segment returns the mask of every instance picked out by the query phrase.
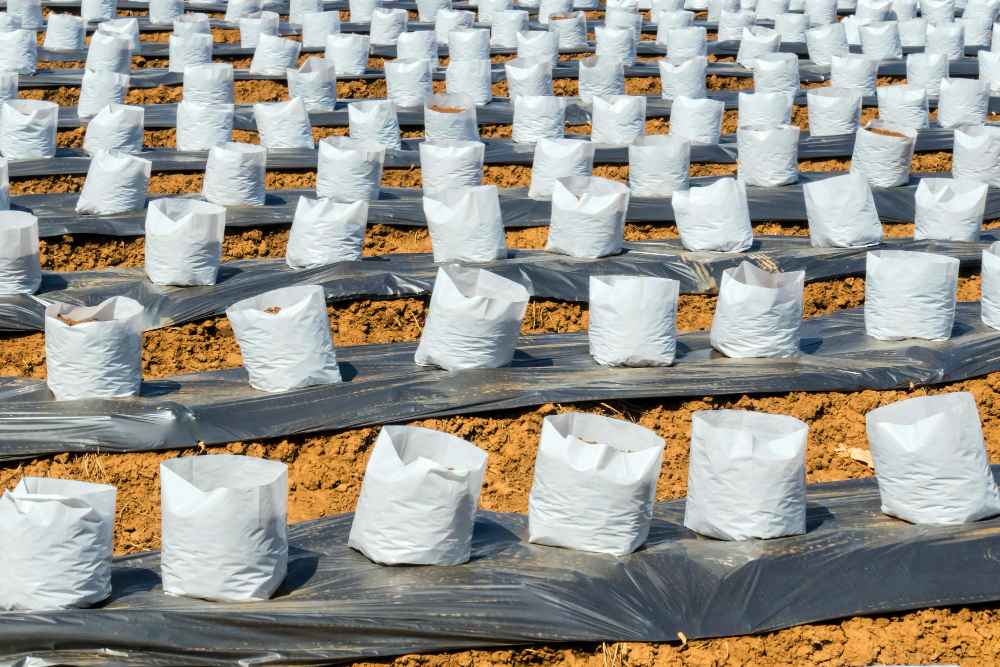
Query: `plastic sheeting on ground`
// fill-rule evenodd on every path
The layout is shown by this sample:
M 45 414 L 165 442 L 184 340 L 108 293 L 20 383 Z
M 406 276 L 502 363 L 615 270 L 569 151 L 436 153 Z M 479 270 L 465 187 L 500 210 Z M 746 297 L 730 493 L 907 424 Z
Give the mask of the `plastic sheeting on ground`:
M 42 331 L 44 302 L 52 301 L 91 306 L 115 296 L 128 296 L 145 306 L 144 325 L 148 330 L 221 314 L 226 308 L 239 300 L 283 287 L 316 284 L 324 286 L 327 300 L 428 295 L 433 285 L 436 267 L 430 254 L 391 254 L 303 270 L 291 270 L 283 260 L 243 260 L 222 264 L 217 285 L 192 287 L 161 286 L 150 283 L 141 268 L 44 274 L 42 286 L 36 295 L 0 296 L 0 331 Z M 769 271 L 806 271 L 806 281 L 864 274 L 866 253 L 876 248 L 813 248 L 806 237 L 761 237 L 747 253 L 687 252 L 678 241 L 648 241 L 626 244 L 626 253 L 587 261 L 537 250 L 512 250 L 508 258 L 480 266 L 526 286 L 535 297 L 586 302 L 590 275 L 624 275 L 662 276 L 679 281 L 682 293 L 716 293 L 723 271 L 748 260 Z M 877 248 L 930 252 L 958 258 L 964 270 L 980 266 L 982 250 L 1000 238 L 999 234 L 987 232 L 978 243 L 918 241 L 891 238 Z
M 411 653 L 550 642 L 677 641 L 680 633 L 690 639 L 759 633 L 796 625 L 864 614 L 892 613 L 933 606 L 966 605 L 1000 599 L 994 555 L 1000 547 L 1000 518 L 953 526 L 917 526 L 883 515 L 874 478 L 808 486 L 805 535 L 734 543 L 701 537 L 683 527 L 685 500 L 656 503 L 648 542 L 638 552 L 623 558 L 528 544 L 526 516 L 479 511 L 476 519 L 470 563 L 449 567 L 384 567 L 346 546 L 353 515 L 343 514 L 290 526 L 288 576 L 273 600 L 238 605 L 168 597 L 162 594 L 157 551 L 115 559 L 110 600 L 98 609 L 0 614 L 0 664 L 86 664 L 208 666 L 332 663 Z
M 886 342 L 866 337 L 863 310 L 855 309 L 803 321 L 801 329 L 801 356 L 781 359 L 728 359 L 712 351 L 707 331 L 679 335 L 675 366 L 664 368 L 609 368 L 600 366 L 590 358 L 586 333 L 521 337 L 511 367 L 452 372 L 414 365 L 415 343 L 345 347 L 336 351 L 344 382 L 269 395 L 250 388 L 243 368 L 183 375 L 144 382 L 140 398 L 55 402 L 43 381 L 24 378 L 0 377 L 0 461 L 68 451 L 136 451 L 188 447 L 356 427 L 448 415 L 502 410 L 542 404 L 606 400 L 800 391 L 885 390 L 956 381 L 1000 370 L 1000 333 L 981 322 L 979 302 L 959 303 L 952 338 L 944 343 L 913 340 Z

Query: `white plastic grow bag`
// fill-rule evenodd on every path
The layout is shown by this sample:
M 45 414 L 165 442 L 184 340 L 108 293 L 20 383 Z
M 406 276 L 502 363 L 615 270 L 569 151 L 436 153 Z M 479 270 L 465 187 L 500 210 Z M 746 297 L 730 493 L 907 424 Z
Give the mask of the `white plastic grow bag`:
M 336 77 L 335 68 L 333 64 L 320 57 L 310 57 L 297 69 L 286 69 L 286 75 L 290 98 L 297 98 L 301 100 L 307 111 L 333 111 L 336 105 Z M 310 122 L 307 116 L 306 123 Z
M 265 189 L 266 149 L 262 146 L 230 142 L 210 148 L 204 174 L 202 194 L 208 201 L 225 206 L 262 206 L 265 202 Z
M 418 15 L 418 21 L 428 23 L 434 23 L 437 15 L 440 10 L 450 10 L 452 5 L 451 0 L 416 0 Z
M 10 72 L 0 71 L 0 105 L 7 100 L 18 99 L 19 78 L 17 72 Z
M 805 455 L 808 437 L 808 425 L 792 416 L 737 410 L 704 410 L 693 412 L 684 526 L 697 533 L 718 539 L 736 541 L 778 538 L 806 533 Z
M 545 138 L 538 140 L 535 146 L 529 192 L 529 197 L 538 200 L 547 200 L 551 197 L 556 179 L 574 176 L 590 176 L 593 170 L 594 145 L 590 142 L 577 139 Z
M 676 64 L 666 59 L 657 60 L 661 84 L 661 96 L 665 99 L 675 99 L 682 96 L 694 99 L 706 98 L 707 92 L 706 82 L 707 62 L 707 56 L 695 56 Z
M 744 27 L 742 31 L 736 62 L 751 69 L 758 57 L 777 52 L 780 45 L 780 34 L 775 30 L 763 27 Z
M 0 610 L 37 611 L 91 606 L 109 597 L 111 593 L 111 570 L 114 526 L 116 514 L 116 490 L 113 486 L 53 478 L 23 477 L 15 488 L 0 495 L 0 540 L 5 545 L 0 557 L 0 567 L 5 575 L 0 580 Z
M 349 131 L 351 138 L 380 144 L 386 149 L 399 149 L 401 145 L 400 130 L 396 109 L 393 103 L 387 100 L 359 100 L 348 103 Z
M 47 385 L 58 401 L 85 399 L 125 397 L 139 395 L 141 381 L 142 323 L 144 310 L 141 304 L 127 297 L 119 296 L 105 300 L 97 306 L 80 307 L 62 303 L 52 303 L 45 308 L 45 346 Z
M 0 71 L 27 74 L 35 73 L 37 59 L 37 45 L 34 32 L 29 30 L 21 29 L 8 32 L 0 32 Z
M 528 514 L 529 542 L 584 551 L 624 556 L 641 547 L 648 537 L 656 494 L 656 489 L 665 443 L 655 432 L 633 423 L 585 413 L 568 413 L 544 418 L 535 464 Z
M 529 31 L 518 33 L 517 40 L 517 58 L 522 59 L 539 59 L 548 61 L 554 66 L 558 61 L 558 34 L 546 31 Z
M 290 40 L 274 35 L 260 34 L 248 71 L 254 74 L 279 76 L 284 75 L 287 69 L 296 67 L 301 48 L 301 42 Z
M 453 140 L 478 141 L 479 137 L 476 108 L 472 99 L 468 95 L 436 94 L 426 98 L 424 106 L 424 136 L 426 140 Z
M 411 60 L 427 60 L 433 64 L 437 62 L 439 49 L 435 33 L 431 30 L 416 30 L 402 33 L 397 40 L 396 48 L 397 58 Z
M 173 21 L 183 15 L 185 9 L 183 0 L 150 0 L 149 7 L 149 19 L 151 24 L 158 25 L 172 25 Z
M 519 143 L 528 143 L 540 141 L 544 139 L 558 139 L 563 137 L 565 125 L 565 100 L 559 97 L 549 96 L 537 96 L 521 95 L 513 99 L 513 113 L 512 136 L 513 141 Z
M 741 4 L 739 0 L 707 0 L 707 21 L 719 22 L 721 15 L 725 11 L 738 11 Z
M 387 97 L 398 107 L 422 107 L 425 98 L 432 94 L 432 63 L 426 60 L 397 60 L 385 61 L 384 66 L 385 77 L 387 88 Z
M 252 387 L 263 392 L 283 392 L 311 386 L 340 383 L 341 377 L 332 340 L 323 287 L 317 285 L 304 285 L 277 289 L 235 303 L 226 310 Z
M 496 368 L 509 365 L 513 358 L 521 324 L 530 296 L 528 290 L 520 284 L 485 270 L 452 265 L 439 267 L 433 288 L 427 315 L 415 355 L 415 364 L 422 366 L 437 366 L 449 371 L 482 368 Z
M 110 104 L 121 104 L 128 92 L 130 77 L 127 75 L 105 70 L 92 70 L 86 69 L 81 80 L 80 94 L 77 106 L 77 115 L 82 120 L 88 120 L 95 116 L 100 110 Z
M 227 454 L 179 457 L 160 463 L 162 527 L 161 575 L 163 592 L 168 595 L 237 602 L 269 599 L 286 576 L 288 557 L 287 530 L 287 466 L 282 462 Z
M 477 21 L 491 27 L 495 19 L 496 14 L 504 11 L 511 10 L 513 6 L 512 0 L 479 0 L 477 8 Z
M 358 550 L 371 560 L 381 564 L 458 565 L 469 561 L 476 512 L 487 461 L 487 453 L 470 443 L 455 436 L 425 428 L 401 426 L 383 426 L 368 463 L 348 539 L 348 546 Z
M 957 179 L 969 179 L 981 181 L 995 187 L 1000 187 L 1000 128 L 992 126 L 955 127 L 953 148 L 952 175 Z
M 937 53 L 914 53 L 908 55 L 906 59 L 907 73 L 907 83 L 912 86 L 923 88 L 928 96 L 939 96 L 942 81 L 948 73 L 948 61 L 945 55 Z M 982 74 L 983 61 L 980 59 L 980 75 Z M 980 53 L 980 58 L 985 54 Z
M 668 31 L 667 54 L 667 59 L 676 64 L 680 63 L 690 58 L 707 55 L 707 48 L 706 29 L 702 26 L 693 26 L 684 28 L 676 28 Z
M 993 94 L 1000 93 L 1000 53 L 982 50 L 977 53 L 979 72 L 979 80 L 987 89 L 988 93 Z
M 830 66 L 834 55 L 846 55 L 849 51 L 847 39 L 844 27 L 839 23 L 830 23 L 807 30 L 805 35 L 809 59 L 815 64 L 821 66 Z
M 381 0 L 349 0 L 348 4 L 349 12 L 349 16 L 348 21 L 352 23 L 370 23 L 375 9 L 381 5 Z
M 563 49 L 581 49 L 589 47 L 587 36 L 587 22 L 584 12 L 577 12 L 567 15 L 558 14 L 548 20 L 549 30 L 558 35 L 558 48 Z
M 592 275 L 589 280 L 589 314 L 588 335 L 589 351 L 594 360 L 601 365 L 635 367 L 668 366 L 673 363 L 676 352 L 676 313 L 679 294 L 679 282 L 672 279 L 651 276 L 609 275 L 602 276 Z
M 295 26 L 304 26 L 306 13 L 317 13 L 322 11 L 324 3 L 320 0 L 289 0 L 288 19 L 289 24 Z
M 946 55 L 949 60 L 956 60 L 964 57 L 964 27 L 962 23 L 953 22 L 940 24 L 930 23 L 927 27 L 925 51 L 929 53 L 941 53 Z
M 55 51 L 72 51 L 84 49 L 85 26 L 82 19 L 78 16 L 53 12 L 49 14 L 43 44 L 44 49 Z
M 177 105 L 176 128 L 176 141 L 177 149 L 183 151 L 205 151 L 215 147 L 231 142 L 234 125 L 235 109 L 234 104 L 202 103 L 183 101 Z
M 262 4 L 261 0 L 227 0 L 226 5 L 226 11 L 224 16 L 224 20 L 231 23 L 238 23 L 240 18 L 253 16 L 260 13 L 262 9 Z M 208 15 L 205 15 L 206 20 Z
M 118 36 L 105 33 L 95 32 L 92 37 L 88 48 L 86 60 L 86 68 L 94 70 L 108 70 L 125 74 L 129 73 L 131 65 L 131 44 L 128 39 Z M 12 46 L 3 44 L 4 35 L 0 34 L 0 48 L 6 50 L 5 46 Z M 175 36 L 171 35 L 171 40 Z M 14 69 L 5 67 L 4 69 Z
M 563 15 L 572 12 L 573 8 L 573 0 L 540 0 L 537 5 L 538 9 L 538 21 L 543 25 L 548 25 L 551 15 Z
M 347 202 L 376 200 L 379 198 L 381 178 L 386 149 L 384 145 L 365 139 L 341 137 L 328 137 L 319 142 L 316 190 L 319 197 L 332 199 L 336 201 Z
M 893 21 L 879 21 L 859 26 L 859 33 L 863 54 L 867 57 L 876 61 L 902 58 L 902 46 L 897 23 Z
M 982 251 L 981 278 L 981 318 L 984 323 L 994 329 L 1000 329 L 1000 240 Z
M 657 24 L 656 45 L 665 47 L 669 49 L 670 41 L 670 32 L 675 29 L 685 28 L 693 26 L 694 18 L 694 12 L 683 10 L 665 11 L 656 16 L 656 20 L 652 22 Z
M 361 258 L 368 213 L 368 201 L 345 203 L 326 198 L 312 199 L 303 196 L 299 198 L 289 235 L 286 253 L 286 262 L 291 268 L 298 269 L 317 267 L 340 262 L 356 261 Z
M 971 13 L 967 10 L 960 20 L 963 30 L 963 45 L 966 46 L 989 48 L 991 44 L 992 29 L 993 23 L 996 17 L 995 9 L 988 13 Z
M 929 121 L 927 91 L 922 87 L 902 84 L 900 85 L 880 86 L 877 90 L 877 100 L 880 120 L 890 127 L 902 127 L 916 130 L 928 127 Z
M 0 211 L 7 211 L 10 207 L 10 192 L 8 161 L 4 158 L 0 157 Z
M 0 212 L 0 295 L 25 294 L 32 294 L 40 287 L 42 279 L 39 257 L 39 244 L 38 221 L 34 215 L 26 212 L 5 210 Z M 4 599 L 0 596 L 0 606 Z
M 778 15 L 775 19 L 775 28 L 781 36 L 782 43 L 807 43 L 806 33 L 809 28 L 808 17 L 803 14 L 795 13 L 785 13 Z
M 212 63 L 213 40 L 212 35 L 197 33 L 183 36 L 171 35 L 169 39 L 169 71 L 183 73 L 187 67 Z
M 596 258 L 620 253 L 623 247 L 625 218 L 628 207 L 630 192 L 625 184 L 598 177 L 586 176 L 556 178 L 551 195 L 551 218 L 545 250 L 580 258 Z
M 394 45 L 400 34 L 406 31 L 408 22 L 407 11 L 402 8 L 376 7 L 373 11 L 371 18 L 369 35 L 372 45 Z
M 609 6 L 605 8 L 604 21 L 604 26 L 610 28 L 620 28 L 632 30 L 634 41 L 637 43 L 640 39 L 642 34 L 643 20 L 643 15 L 634 7 L 619 7 Z
M 514 100 L 519 97 L 524 96 L 553 96 L 552 65 L 550 61 L 542 59 L 528 59 L 516 58 L 504 64 L 509 99 Z M 580 71 L 581 77 L 584 68 L 581 62 Z
M 777 17 L 788 12 L 790 4 L 790 0 L 758 0 L 756 3 L 755 12 L 758 20 L 776 20 Z
M 80 7 L 80 14 L 84 21 L 91 23 L 111 20 L 117 17 L 117 0 L 81 0 Z
M 491 62 L 488 58 L 481 60 L 450 60 L 446 70 L 446 89 L 448 93 L 453 94 L 468 95 L 476 105 L 484 105 L 492 100 L 492 75 Z
M 876 245 L 882 241 L 883 230 L 875 205 L 872 190 L 864 176 L 854 171 L 843 175 L 814 180 L 803 184 L 803 190 L 811 245 L 815 247 L 856 247 Z
M 973 180 L 942 178 L 922 178 L 915 193 L 914 239 L 975 242 L 979 240 L 985 209 L 988 188 L 987 184 Z
M 239 19 L 240 37 L 240 44 L 242 48 L 256 48 L 259 43 L 260 36 L 264 34 L 274 36 L 278 36 L 279 15 L 273 12 L 266 11 L 251 17 L 243 17 Z
M 592 101 L 591 141 L 597 144 L 616 145 L 628 145 L 645 134 L 646 96 L 637 96 L 622 95 L 620 96 L 594 97 Z
M 58 104 L 40 100 L 14 99 L 5 101 L 0 106 L 0 152 L 6 159 L 26 159 L 49 158 L 55 156 L 58 113 Z
M 183 101 L 200 104 L 211 105 L 232 105 L 234 101 L 234 77 L 232 65 L 227 63 L 208 63 L 189 66 L 184 69 L 183 80 Z
M 950 339 L 954 320 L 959 259 L 931 253 L 891 250 L 872 251 L 867 254 L 864 315 L 867 335 L 880 340 L 900 340 L 908 338 L 935 340 Z
M 435 263 L 456 262 L 488 262 L 506 258 L 508 253 L 499 200 L 499 191 L 495 185 L 460 186 L 425 194 L 423 198 L 423 210 L 431 240 Z
M 754 91 L 758 93 L 784 93 L 794 96 L 799 90 L 800 85 L 798 55 L 790 53 L 775 53 L 764 55 L 756 59 L 752 67 L 753 71 Z
M 588 104 L 596 97 L 604 96 L 625 95 L 625 86 L 624 65 L 618 60 L 606 57 L 592 56 L 579 61 L 578 86 L 580 100 Z
M 478 141 L 426 140 L 419 143 L 419 154 L 423 192 L 428 193 L 440 192 L 454 187 L 475 186 L 481 184 L 483 173 L 483 163 L 485 155 L 485 144 Z
M 752 11 L 738 9 L 734 11 L 722 11 L 718 21 L 717 35 L 719 41 L 740 41 L 743 35 L 743 31 L 754 24 L 755 16 Z
M 684 97 L 678 97 L 673 101 L 670 111 L 670 134 L 683 138 L 693 144 L 717 144 L 719 141 L 725 105 L 722 101 L 707 98 L 695 99 Z
M 45 20 L 43 17 L 42 5 L 40 0 L 9 0 L 6 5 L 7 13 L 18 20 L 19 27 L 30 30 L 38 30 L 45 26 Z
M 922 16 L 932 23 L 949 23 L 953 21 L 956 15 L 956 4 L 954 0 L 920 0 L 920 8 Z
M 151 174 L 152 162 L 123 152 L 103 150 L 96 153 L 91 157 L 86 178 L 75 207 L 77 213 L 86 214 L 109 215 L 144 209 L 148 185 Z
M 488 30 L 479 28 L 457 28 L 448 33 L 448 55 L 451 62 L 467 60 L 477 61 L 490 59 L 490 34 Z
M 260 140 L 260 145 L 267 149 L 285 149 L 302 148 L 313 149 L 314 145 L 308 112 L 302 99 L 294 96 L 289 102 L 261 103 L 253 105 L 254 118 Z
M 184 198 L 160 198 L 149 202 L 145 223 L 145 273 L 152 283 L 162 285 L 195 286 L 194 285 L 215 285 L 221 260 L 222 246 L 226 220 L 226 209 L 218 205 L 194 199 Z
M 891 12 L 890 16 L 900 22 L 913 19 L 917 15 L 918 7 L 918 0 L 894 0 L 891 4 Z
M 315 11 L 305 13 L 303 17 L 302 32 L 302 48 L 325 48 L 327 37 L 340 32 L 340 24 L 339 11 Z
M 181 15 L 173 21 L 173 34 L 180 36 L 195 33 L 211 33 L 211 27 L 207 14 L 193 13 Z M 228 6 L 232 6 L 231 2 Z
M 975 398 L 969 392 L 955 392 L 904 400 L 873 410 L 866 415 L 867 433 L 884 513 L 917 524 L 962 524 L 997 515 L 1000 511 L 1000 496 L 989 464 Z
M 98 25 L 96 32 L 120 37 L 128 40 L 133 51 L 138 50 L 140 46 L 139 27 L 137 18 L 119 18 L 103 22 Z
M 748 186 L 775 187 L 797 182 L 799 177 L 798 160 L 798 146 L 800 131 L 796 125 L 751 125 L 739 127 L 737 131 L 738 162 L 738 178 Z
M 791 120 L 793 96 L 782 92 L 759 92 L 749 93 L 739 92 L 738 97 L 738 127 L 750 126 L 773 127 L 790 124 Z
M 862 96 L 859 91 L 839 88 L 821 88 L 807 90 L 807 106 L 809 122 L 809 131 L 811 136 L 822 136 L 854 133 L 858 130 L 862 104 Z
M 354 33 L 338 33 L 327 36 L 324 58 L 328 61 L 333 62 L 338 76 L 356 76 L 364 73 L 367 68 L 370 45 L 368 36 Z
M 721 178 L 710 185 L 674 191 L 672 201 L 676 223 L 682 244 L 689 251 L 701 251 L 742 252 L 750 248 L 753 242 L 753 232 L 749 214 L 745 184 L 735 178 Z
M 448 35 L 452 29 L 473 27 L 475 19 L 475 15 L 473 12 L 464 10 L 453 10 L 449 8 L 443 8 L 438 11 L 434 20 L 437 43 L 448 44 Z
M 909 179 L 914 148 L 917 133 L 914 129 L 890 126 L 875 119 L 857 130 L 851 164 L 851 171 L 862 173 L 873 187 L 891 187 L 906 184 Z M 892 135 L 879 134 L 878 130 L 891 132 Z
M 595 55 L 599 57 L 609 58 L 617 61 L 627 66 L 634 64 L 636 55 L 636 40 L 633 30 L 626 28 L 613 28 L 599 25 L 594 28 L 596 42 Z
M 861 47 L 861 39 L 859 27 L 867 25 L 872 21 L 859 19 L 853 16 L 846 16 L 839 24 L 843 26 L 848 45 L 851 46 Z
M 629 146 L 629 185 L 632 196 L 643 197 L 670 197 L 675 191 L 688 189 L 690 158 L 691 151 L 690 143 L 683 139 L 668 135 L 649 135 L 639 138 Z
M 731 358 L 758 358 L 791 357 L 799 354 L 800 329 L 803 311 L 804 271 L 770 273 L 745 260 L 737 267 L 726 269 L 723 274 L 710 333 L 710 342 L 713 348 Z
M 491 30 L 491 46 L 502 48 L 517 48 L 517 34 L 529 29 L 529 16 L 526 10 L 504 10 L 494 14 Z
M 985 122 L 989 103 L 989 89 L 982 81 L 971 79 L 944 78 L 941 82 L 940 96 L 938 107 L 938 122 L 942 127 L 949 128 L 965 125 L 980 125 Z
M 836 88 L 856 90 L 863 96 L 870 96 L 875 95 L 879 61 L 871 59 L 867 55 L 845 54 L 831 57 L 830 72 L 831 87 Z
M 836 22 L 837 8 L 837 0 L 805 0 L 804 5 L 804 13 L 808 18 L 810 26 L 820 26 L 831 25 Z
M 914 18 L 912 19 L 899 21 L 898 28 L 900 35 L 900 40 L 903 47 L 922 47 L 926 45 L 927 24 L 927 20 L 923 18 Z
M 650 0 L 650 22 L 656 24 L 660 15 L 665 12 L 684 11 L 685 0 Z

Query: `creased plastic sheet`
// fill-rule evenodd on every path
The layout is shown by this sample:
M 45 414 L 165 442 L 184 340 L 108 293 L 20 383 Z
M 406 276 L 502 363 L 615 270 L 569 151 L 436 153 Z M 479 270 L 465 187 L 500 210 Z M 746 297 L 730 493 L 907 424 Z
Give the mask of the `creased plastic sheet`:
M 193 287 L 159 286 L 149 282 L 141 268 L 58 273 L 45 272 L 40 290 L 34 295 L 0 296 L 0 331 L 35 331 L 43 329 L 44 302 L 51 301 L 90 306 L 115 296 L 126 296 L 144 305 L 144 326 L 149 330 L 220 314 L 239 300 L 276 289 L 296 285 L 323 285 L 328 300 L 426 295 L 431 290 L 437 268 L 431 254 L 392 254 L 304 270 L 292 270 L 281 260 L 242 260 L 223 264 L 216 285 Z M 747 260 L 767 270 L 805 271 L 807 281 L 865 273 L 865 254 L 874 248 L 813 248 L 807 238 L 761 237 L 747 253 L 687 252 L 678 241 L 649 241 L 626 243 L 624 254 L 583 261 L 538 250 L 513 250 L 507 259 L 481 265 L 493 272 L 527 286 L 534 297 L 582 302 L 588 299 L 589 276 L 626 274 L 662 277 L 677 280 L 683 293 L 716 293 L 723 272 Z M 948 242 L 889 239 L 880 248 L 931 252 L 958 258 L 963 269 L 978 269 L 983 251 L 1000 236 L 987 232 L 980 243 Z
M 251 389 L 243 368 L 184 375 L 144 382 L 140 398 L 55 402 L 42 381 L 23 378 L 0 378 L 0 461 L 68 451 L 138 451 L 186 447 L 357 427 L 448 415 L 496 411 L 540 404 L 659 397 L 720 395 L 751 392 L 887 390 L 962 380 L 1000 370 L 1000 333 L 981 322 L 978 301 L 958 304 L 952 338 L 946 342 L 878 341 L 865 335 L 863 310 L 855 309 L 803 321 L 801 329 L 801 356 L 781 359 L 729 359 L 712 352 L 707 331 L 678 336 L 676 365 L 668 368 L 602 368 L 590 356 L 586 333 L 521 337 L 511 367 L 452 372 L 414 365 L 415 343 L 345 347 L 336 351 L 343 383 L 268 395 Z M 0 633 L 10 630 L 0 623 Z
M 111 600 L 99 609 L 0 615 L 0 660 L 16 664 L 221 665 L 321 664 L 403 654 L 545 642 L 676 641 L 679 633 L 690 639 L 749 634 L 842 617 L 992 601 L 1000 598 L 994 554 L 1000 547 L 1000 518 L 955 526 L 915 526 L 881 514 L 877 483 L 870 478 L 807 487 L 806 534 L 771 540 L 732 542 L 703 538 L 683 528 L 685 500 L 656 503 L 648 541 L 638 552 L 623 558 L 528 544 L 526 516 L 480 511 L 476 516 L 469 564 L 450 567 L 387 567 L 374 564 L 346 545 L 353 515 L 342 514 L 290 526 L 288 576 L 273 600 L 235 605 L 163 596 L 157 551 L 114 560 Z

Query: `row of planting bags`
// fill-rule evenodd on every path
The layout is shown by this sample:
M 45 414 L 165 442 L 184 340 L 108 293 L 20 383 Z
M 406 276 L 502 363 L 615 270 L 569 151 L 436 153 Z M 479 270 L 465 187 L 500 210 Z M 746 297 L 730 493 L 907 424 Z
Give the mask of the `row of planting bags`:
M 160 573 L 164 594 L 222 601 L 267 600 L 279 587 L 287 574 L 287 466 L 281 462 L 241 456 L 217 455 L 169 459 L 160 465 L 162 527 Z M 633 423 L 590 414 L 567 413 L 543 419 L 528 507 L 528 542 L 623 557 L 642 546 L 649 534 L 665 442 L 655 432 Z M 369 459 L 347 543 L 377 564 L 458 566 L 469 561 L 475 520 L 488 454 L 466 440 L 430 429 L 388 425 L 382 429 Z M 684 527 L 720 541 L 771 539 L 807 533 L 805 456 L 809 426 L 790 416 L 730 410 L 693 412 Z M 112 594 L 111 568 L 116 492 L 113 486 L 65 480 L 27 477 L 0 498 L 0 567 L 0 609 L 30 611 L 95 605 Z M 867 432 L 884 513 L 918 525 L 951 525 L 968 523 L 1000 514 L 1000 493 L 990 469 L 975 400 L 970 393 L 952 393 L 902 400 L 867 413 Z

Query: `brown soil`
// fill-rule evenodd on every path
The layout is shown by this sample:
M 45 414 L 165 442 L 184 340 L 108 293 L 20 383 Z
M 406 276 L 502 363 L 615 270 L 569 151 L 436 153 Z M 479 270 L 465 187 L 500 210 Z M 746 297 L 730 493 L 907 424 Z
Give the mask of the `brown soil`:
M 435 104 L 430 106 L 430 110 L 441 113 L 459 113 L 465 111 L 465 108 L 461 107 L 449 107 Z
M 82 320 L 76 320 L 62 314 L 57 314 L 56 318 L 68 326 L 74 326 L 91 321 L 86 319 Z
M 281 308 L 277 306 L 274 306 L 264 309 L 264 313 L 271 314 L 275 315 L 280 313 L 281 312 Z
M 880 127 L 867 127 L 867 131 L 878 135 L 897 138 L 906 139 L 909 137 L 899 132 Z

